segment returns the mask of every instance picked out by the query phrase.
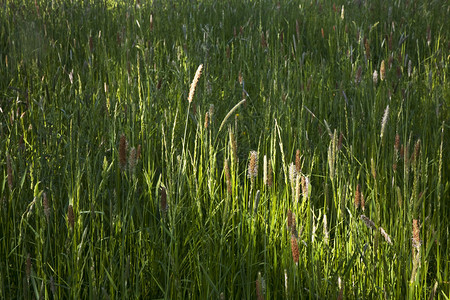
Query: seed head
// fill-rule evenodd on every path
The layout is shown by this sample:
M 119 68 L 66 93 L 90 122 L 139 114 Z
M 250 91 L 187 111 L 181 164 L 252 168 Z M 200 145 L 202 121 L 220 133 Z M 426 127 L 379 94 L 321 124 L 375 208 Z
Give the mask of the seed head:
M 193 80 L 191 84 L 188 98 L 188 102 L 191 103 L 192 103 L 193 98 L 198 81 L 201 75 L 202 70 L 203 66 L 203 64 L 200 64 L 196 72 Z
M 258 152 L 256 151 L 251 151 L 250 154 L 250 159 L 248 169 L 248 176 L 251 180 L 253 183 L 254 178 L 256 178 L 258 171 Z
M 385 61 L 383 60 L 382 60 L 380 68 L 380 77 L 381 81 L 384 81 L 386 73 L 385 65 Z
M 289 178 L 291 185 L 295 185 L 296 180 L 297 176 L 296 168 L 294 164 L 295 163 L 291 163 L 289 166 Z
M 375 230 L 377 229 L 377 227 L 373 221 L 364 215 L 361 215 L 360 217 L 368 228 Z
M 291 248 L 293 260 L 296 265 L 298 265 L 299 259 L 299 251 L 297 239 L 292 233 L 291 238 Z
M 126 167 L 127 163 L 127 140 L 125 135 L 123 133 L 120 138 L 119 147 L 119 166 L 122 171 L 124 171 Z
M 378 81 L 378 74 L 377 70 L 374 70 L 373 75 L 373 83 L 376 85 Z
M 381 124 L 381 130 L 380 137 L 382 140 L 384 135 L 385 129 L 385 127 L 388 120 L 389 114 L 389 105 L 387 105 L 386 109 L 385 109 Z
M 295 165 L 297 174 L 299 174 L 301 171 L 301 159 L 300 150 L 298 149 L 296 150 L 296 154 Z
M 267 184 L 270 188 L 273 184 L 273 180 L 272 173 L 273 173 L 272 166 L 269 160 L 268 167 L 267 180 Z
M 73 230 L 74 228 L 74 223 L 75 219 L 74 214 L 73 207 L 74 206 L 70 205 L 68 207 L 67 217 L 68 223 L 69 224 L 71 229 Z
M 48 222 L 51 210 L 50 209 L 47 196 L 46 192 L 44 192 L 43 195 L 43 201 L 44 213 L 46 217 L 47 221 Z
M 386 242 L 392 245 L 392 242 L 390 237 L 389 236 L 382 227 L 379 227 L 381 235 L 383 236 Z
M 136 148 L 134 147 L 132 147 L 129 154 L 129 158 L 128 163 L 130 172 L 133 173 L 134 173 L 137 162 L 137 157 Z

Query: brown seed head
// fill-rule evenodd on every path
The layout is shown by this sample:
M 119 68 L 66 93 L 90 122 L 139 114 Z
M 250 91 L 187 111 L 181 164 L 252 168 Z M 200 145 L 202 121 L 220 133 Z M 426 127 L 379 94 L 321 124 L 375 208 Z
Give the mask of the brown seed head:
M 126 167 L 127 163 L 127 140 L 125 135 L 123 133 L 120 138 L 119 147 L 119 166 L 122 171 L 124 171 Z
M 253 181 L 255 177 L 256 178 L 258 171 L 258 153 L 255 151 L 251 151 L 250 154 L 250 158 L 248 170 L 248 177 Z
M 300 151 L 298 148 L 296 151 L 296 155 L 295 164 L 296 170 L 298 174 L 301 172 L 301 158 Z
M 298 265 L 299 259 L 299 251 L 297 239 L 292 233 L 291 238 L 291 248 L 293 260 L 296 265 Z
M 73 230 L 74 228 L 74 223 L 75 219 L 74 215 L 73 206 L 71 205 L 68 206 L 67 219 L 71 229 Z

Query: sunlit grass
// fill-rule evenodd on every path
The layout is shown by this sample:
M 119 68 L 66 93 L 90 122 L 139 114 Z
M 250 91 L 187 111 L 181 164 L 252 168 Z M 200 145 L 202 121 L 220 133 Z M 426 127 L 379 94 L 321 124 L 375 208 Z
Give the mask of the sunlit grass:
M 0 5 L 0 224 L 0 298 L 109 298 L 224 299 L 371 298 L 446 299 L 450 298 L 449 269 L 449 158 L 450 86 L 448 82 L 450 33 L 444 22 L 450 18 L 449 6 L 443 1 L 396 2 L 180 1 L 95 2 L 83 1 L 8 1 Z

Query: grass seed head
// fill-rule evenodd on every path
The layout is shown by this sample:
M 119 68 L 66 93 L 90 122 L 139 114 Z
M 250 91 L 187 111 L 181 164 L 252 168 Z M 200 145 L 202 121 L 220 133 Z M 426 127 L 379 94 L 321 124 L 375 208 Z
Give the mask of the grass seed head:
M 388 121 L 389 113 L 389 106 L 388 104 L 384 112 L 381 124 L 381 131 L 380 136 L 382 140 L 384 135 L 384 134 L 387 121 Z
M 197 84 L 202 72 L 203 64 L 200 64 L 196 72 L 190 87 L 188 99 L 189 104 L 190 103 L 192 103 L 193 99 L 193 98 Z
M 368 228 L 375 230 L 377 229 L 377 227 L 373 221 L 364 215 L 361 215 L 360 217 L 361 219 L 365 224 Z
M 137 157 L 136 148 L 134 147 L 133 146 L 130 150 L 128 162 L 129 169 L 131 173 L 133 173 L 135 172 L 135 168 L 137 163 Z
M 295 163 L 291 163 L 289 166 L 289 180 L 291 184 L 292 185 L 294 186 L 296 181 L 297 175 L 296 168 L 294 164 Z
M 250 157 L 248 169 L 248 176 L 251 180 L 253 182 L 257 175 L 258 171 L 258 152 L 256 151 L 251 151 L 250 153 Z
M 293 260 L 296 265 L 298 265 L 299 259 L 299 251 L 297 238 L 292 234 L 291 237 L 291 248 Z
M 119 145 L 119 166 L 122 171 L 124 171 L 126 167 L 127 163 L 127 140 L 125 135 L 123 133 L 120 138 Z
M 386 242 L 392 245 L 393 244 L 390 237 L 385 231 L 382 227 L 379 227 L 380 232 L 381 234 L 384 238 Z
M 272 175 L 273 173 L 272 166 L 270 162 L 270 159 L 268 165 L 267 181 L 267 185 L 270 187 L 272 187 L 273 183 L 273 175 Z
M 73 206 L 71 205 L 68 206 L 67 216 L 68 224 L 69 224 L 71 229 L 73 230 L 74 228 L 75 217 L 74 215 Z
M 299 148 L 298 150 L 297 148 L 296 153 L 295 162 L 296 172 L 299 174 L 301 171 L 301 156 Z
M 375 83 L 375 86 L 378 82 L 378 74 L 377 70 L 374 70 L 372 77 L 374 85 Z
M 380 68 L 380 77 L 381 81 L 384 81 L 385 80 L 386 72 L 385 62 L 386 61 L 382 60 Z
M 228 159 L 226 159 L 224 165 L 224 170 L 226 182 L 227 187 L 227 191 L 228 195 L 230 195 L 232 194 L 231 179 L 229 167 L 228 163 Z

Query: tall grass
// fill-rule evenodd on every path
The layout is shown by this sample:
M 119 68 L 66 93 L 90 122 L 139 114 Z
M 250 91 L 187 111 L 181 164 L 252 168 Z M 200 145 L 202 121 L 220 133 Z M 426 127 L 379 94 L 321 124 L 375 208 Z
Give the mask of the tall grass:
M 309 1 L 137 1 L 133 4 L 111 1 L 15 1 L 0 2 L 0 298 L 110 298 L 224 299 L 369 298 L 448 299 L 450 295 L 449 272 L 449 127 L 450 119 L 449 58 L 450 32 L 444 21 L 450 18 L 449 5 L 444 1 L 351 2 Z

